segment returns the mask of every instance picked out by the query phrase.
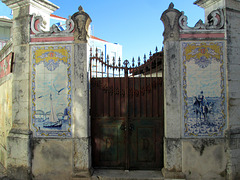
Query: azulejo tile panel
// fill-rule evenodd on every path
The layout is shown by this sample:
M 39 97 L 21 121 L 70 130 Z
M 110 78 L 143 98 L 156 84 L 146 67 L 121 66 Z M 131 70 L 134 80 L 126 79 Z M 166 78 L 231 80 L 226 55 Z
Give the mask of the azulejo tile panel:
M 224 58 L 225 48 L 224 50 L 225 44 L 224 42 L 197 42 L 182 42 L 181 46 L 182 48 L 182 96 L 183 120 L 183 131 L 184 137 L 219 137 L 223 136 L 224 130 L 227 125 L 227 119 L 226 100 L 226 63 Z
M 35 137 L 71 137 L 72 133 L 72 128 L 71 130 L 72 122 L 72 73 L 71 68 L 72 52 L 72 48 L 70 45 L 60 46 L 55 45 L 53 46 L 36 46 L 32 47 L 31 84 L 31 100 L 32 104 L 31 109 L 31 126 L 33 133 Z

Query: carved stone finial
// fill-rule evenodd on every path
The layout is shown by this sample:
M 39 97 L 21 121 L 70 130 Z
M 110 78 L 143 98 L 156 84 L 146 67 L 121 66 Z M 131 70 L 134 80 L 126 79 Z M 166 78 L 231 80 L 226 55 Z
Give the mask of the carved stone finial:
M 91 19 L 89 15 L 83 10 L 82 6 L 79 6 L 78 10 L 80 11 L 72 15 L 72 18 L 74 22 L 75 26 L 75 31 L 74 33 L 75 41 L 79 43 L 83 42 L 86 43 L 89 35 L 88 34 L 88 28 L 91 22 Z
M 80 5 L 78 9 L 80 13 L 83 12 L 84 12 L 84 10 L 82 6 Z
M 173 9 L 174 8 L 174 4 L 171 2 L 169 5 L 168 9 Z
M 174 4 L 172 3 L 170 3 L 169 8 L 162 13 L 161 19 L 164 24 L 164 31 L 163 35 L 164 37 L 164 41 L 169 40 L 178 40 L 179 38 L 179 34 L 180 32 L 178 24 L 179 17 L 181 16 L 181 12 L 179 10 L 175 9 L 174 8 Z

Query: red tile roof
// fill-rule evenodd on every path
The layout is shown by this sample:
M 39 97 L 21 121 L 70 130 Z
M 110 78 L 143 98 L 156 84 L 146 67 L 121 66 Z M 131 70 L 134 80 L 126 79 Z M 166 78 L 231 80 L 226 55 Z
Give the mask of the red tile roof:
M 53 14 L 49 15 L 54 18 L 63 19 L 63 20 L 67 20 L 67 18 L 64 18 Z
M 94 36 L 91 35 L 90 37 L 93 39 L 98 40 L 105 42 L 109 42 L 104 40 L 103 40 Z

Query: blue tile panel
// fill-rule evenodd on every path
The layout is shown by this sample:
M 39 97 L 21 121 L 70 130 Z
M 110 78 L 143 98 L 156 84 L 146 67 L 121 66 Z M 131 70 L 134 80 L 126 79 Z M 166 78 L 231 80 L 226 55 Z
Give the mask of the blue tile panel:
M 35 137 L 71 137 L 72 135 L 72 78 L 71 80 L 72 74 L 71 68 L 72 62 L 72 48 L 70 45 L 60 46 L 54 45 L 52 46 L 36 46 L 32 47 L 31 84 L 31 126 L 33 133 Z
M 227 125 L 226 92 L 226 64 L 224 56 L 225 50 L 225 42 L 198 42 L 182 42 L 181 46 L 182 48 L 182 101 L 183 115 L 183 137 L 222 137 L 224 134 L 224 130 Z

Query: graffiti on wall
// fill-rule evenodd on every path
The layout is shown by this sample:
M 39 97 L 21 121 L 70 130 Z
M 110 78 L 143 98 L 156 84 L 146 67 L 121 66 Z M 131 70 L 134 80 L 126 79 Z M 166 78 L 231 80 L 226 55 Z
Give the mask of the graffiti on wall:
M 33 46 L 32 49 L 32 70 L 31 74 L 32 80 L 32 105 L 31 116 L 32 121 L 31 125 L 35 136 L 40 137 L 63 137 L 61 136 L 70 137 L 71 135 L 71 111 L 72 98 L 71 85 L 71 46 Z
M 183 124 L 185 137 L 191 137 L 196 136 L 200 137 L 223 136 L 223 132 L 226 126 L 226 78 L 225 73 L 224 48 L 224 42 L 182 42 L 182 82 L 183 114 L 184 124 Z

